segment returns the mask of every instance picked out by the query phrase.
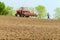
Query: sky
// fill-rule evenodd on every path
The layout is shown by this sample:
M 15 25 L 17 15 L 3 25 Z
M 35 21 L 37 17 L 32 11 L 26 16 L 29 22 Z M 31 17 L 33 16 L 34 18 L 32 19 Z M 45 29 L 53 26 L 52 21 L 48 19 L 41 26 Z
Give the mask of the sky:
M 1 1 L 5 3 L 7 5 L 5 6 L 10 6 L 14 8 L 18 8 L 22 6 L 27 7 L 37 7 L 35 6 L 41 5 L 45 6 L 47 11 L 50 13 L 50 17 L 53 18 L 54 10 L 56 7 L 60 7 L 60 0 L 0 0 Z

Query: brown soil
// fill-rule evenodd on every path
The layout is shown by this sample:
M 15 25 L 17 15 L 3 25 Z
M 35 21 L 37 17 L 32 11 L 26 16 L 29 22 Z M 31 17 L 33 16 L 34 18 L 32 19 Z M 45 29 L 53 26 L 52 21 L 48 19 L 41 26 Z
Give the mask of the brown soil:
M 18 17 L 4 16 L 0 16 L 0 40 L 60 40 L 60 20 L 49 20 L 45 19 L 31 18 L 24 18 Z

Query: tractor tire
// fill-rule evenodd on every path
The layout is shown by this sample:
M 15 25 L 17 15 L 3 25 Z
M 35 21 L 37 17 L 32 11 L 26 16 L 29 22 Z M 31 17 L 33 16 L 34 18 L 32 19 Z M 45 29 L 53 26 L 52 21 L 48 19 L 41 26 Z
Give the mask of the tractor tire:
M 17 16 L 17 14 L 14 15 Z

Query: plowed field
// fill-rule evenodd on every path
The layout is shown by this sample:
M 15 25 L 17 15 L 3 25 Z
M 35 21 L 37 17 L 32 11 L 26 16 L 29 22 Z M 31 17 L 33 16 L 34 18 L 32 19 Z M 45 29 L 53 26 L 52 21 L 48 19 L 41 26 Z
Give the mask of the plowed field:
M 45 19 L 31 18 L 24 18 L 18 17 L 4 16 L 0 16 L 0 40 L 60 40 L 60 20 L 49 20 Z

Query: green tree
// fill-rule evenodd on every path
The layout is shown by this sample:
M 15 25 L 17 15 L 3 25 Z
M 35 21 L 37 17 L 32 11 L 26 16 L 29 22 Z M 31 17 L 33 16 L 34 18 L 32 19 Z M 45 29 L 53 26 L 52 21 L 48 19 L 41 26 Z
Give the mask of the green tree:
M 5 6 L 6 5 L 2 2 L 0 2 L 0 15 L 2 15 L 2 11 L 4 10 Z
M 56 19 L 60 19 L 60 8 L 59 7 L 54 10 L 55 12 L 55 16 L 54 14 L 55 18 Z
M 5 7 L 5 9 L 4 9 L 2 14 L 5 15 L 12 15 L 12 17 L 14 12 L 13 8 L 8 6 L 9 7 Z
M 40 5 L 36 7 L 35 8 L 38 14 L 39 18 L 45 18 L 47 13 L 47 12 L 44 6 Z

